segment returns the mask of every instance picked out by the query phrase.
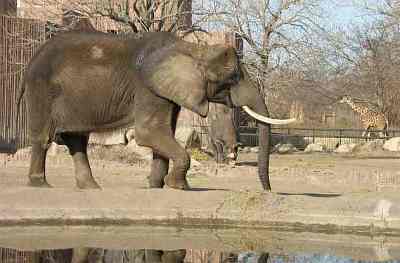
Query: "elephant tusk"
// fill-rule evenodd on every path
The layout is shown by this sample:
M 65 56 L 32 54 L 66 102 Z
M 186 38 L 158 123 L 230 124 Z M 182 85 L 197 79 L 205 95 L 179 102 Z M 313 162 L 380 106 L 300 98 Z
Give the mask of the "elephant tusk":
M 262 122 L 269 124 L 280 125 L 284 125 L 292 123 L 296 121 L 296 119 L 295 118 L 289 119 L 283 119 L 285 120 L 279 119 L 274 119 L 266 117 L 257 113 L 252 110 L 247 106 L 242 106 L 242 107 L 245 111 L 248 114 L 252 117 Z

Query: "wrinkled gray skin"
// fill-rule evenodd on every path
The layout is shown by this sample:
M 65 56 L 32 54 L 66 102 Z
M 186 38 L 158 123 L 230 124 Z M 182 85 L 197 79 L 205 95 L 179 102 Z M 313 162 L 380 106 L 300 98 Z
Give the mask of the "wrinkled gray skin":
M 96 32 L 71 32 L 59 34 L 44 44 L 29 63 L 22 84 L 20 99 L 24 93 L 28 109 L 29 133 L 32 146 L 32 154 L 29 171 L 29 185 L 39 187 L 49 187 L 45 174 L 45 160 L 49 143 L 59 138 L 68 148 L 74 162 L 76 183 L 79 188 L 99 188 L 92 175 L 87 156 L 87 145 L 90 132 L 129 126 L 135 124 L 136 144 L 153 148 L 153 158 L 149 183 L 151 187 L 161 187 L 165 184 L 172 188 L 181 189 L 189 189 L 186 177 L 187 171 L 190 167 L 190 156 L 175 140 L 174 135 L 177 118 L 181 105 L 203 116 L 207 116 L 209 102 L 214 102 L 238 106 L 247 105 L 256 112 L 268 116 L 267 108 L 256 87 L 252 85 L 245 69 L 240 64 L 234 49 L 221 46 L 203 47 L 186 42 L 167 32 L 146 33 L 141 37 L 136 36 L 124 37 Z M 268 173 L 269 159 L 270 129 L 269 125 L 259 124 L 260 147 L 259 162 L 259 175 L 264 189 L 270 190 Z M 168 172 L 169 160 L 173 161 L 173 168 Z
M 217 163 L 235 163 L 237 159 L 238 153 L 238 142 L 237 135 L 233 119 L 233 109 L 223 104 L 210 103 L 209 113 L 207 118 L 209 127 L 208 126 L 209 145 L 213 153 L 215 159 Z

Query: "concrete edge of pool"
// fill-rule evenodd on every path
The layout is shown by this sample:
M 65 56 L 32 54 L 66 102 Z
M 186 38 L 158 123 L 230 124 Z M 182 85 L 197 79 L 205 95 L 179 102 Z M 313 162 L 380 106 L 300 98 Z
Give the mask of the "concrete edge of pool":
M 228 227 L 272 228 L 284 230 L 335 233 L 353 233 L 374 235 L 379 234 L 385 234 L 393 236 L 400 236 L 400 194 L 395 192 L 381 193 L 369 193 L 345 195 L 298 194 L 251 192 L 211 191 L 180 191 L 168 189 L 133 189 L 133 191 L 108 189 L 83 191 L 63 188 L 37 189 L 26 187 L 3 189 L 0 193 L 0 225 L 75 225 L 86 224 L 99 225 L 122 224 L 127 225 L 136 223 L 147 224 Z

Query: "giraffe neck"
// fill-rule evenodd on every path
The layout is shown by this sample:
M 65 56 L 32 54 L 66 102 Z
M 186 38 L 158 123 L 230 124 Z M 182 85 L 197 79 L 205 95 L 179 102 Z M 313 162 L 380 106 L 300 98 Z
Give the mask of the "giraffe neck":
M 357 106 L 353 101 L 348 101 L 347 103 L 352 109 L 354 111 L 358 113 L 362 114 L 366 112 L 366 108 L 361 106 Z

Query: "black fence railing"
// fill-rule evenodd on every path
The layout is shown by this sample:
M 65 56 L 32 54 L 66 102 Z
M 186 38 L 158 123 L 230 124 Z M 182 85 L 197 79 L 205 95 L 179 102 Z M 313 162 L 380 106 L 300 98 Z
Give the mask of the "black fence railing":
M 311 143 L 320 143 L 324 145 L 329 149 L 333 149 L 342 144 L 353 143 L 358 143 L 365 142 L 369 140 L 380 139 L 389 139 L 395 137 L 400 137 L 400 130 L 387 130 L 388 136 L 384 138 L 380 136 L 383 131 L 379 130 L 371 131 L 370 137 L 363 136 L 364 129 L 336 129 L 296 128 L 274 128 L 272 130 L 272 144 L 275 145 L 278 143 L 289 143 L 301 150 Z M 239 139 L 242 144 L 246 146 L 254 146 L 258 145 L 258 139 L 257 128 L 241 127 L 239 129 Z
M 400 130 L 387 130 L 388 136 L 384 138 L 380 137 L 380 130 L 371 131 L 369 138 L 363 137 L 364 129 L 337 129 L 327 128 L 323 129 L 311 128 L 278 128 L 272 127 L 272 145 L 275 145 L 279 143 L 290 143 L 300 150 L 304 150 L 307 145 L 311 143 L 320 143 L 326 146 L 328 150 L 334 150 L 338 145 L 352 143 L 360 143 L 380 138 L 381 139 L 389 139 L 395 137 L 400 137 Z M 240 126 L 238 132 L 238 137 L 243 146 L 258 146 L 258 127 L 252 127 Z M 208 130 L 206 126 L 195 127 L 199 134 L 203 146 L 207 143 L 208 134 L 207 133 Z

